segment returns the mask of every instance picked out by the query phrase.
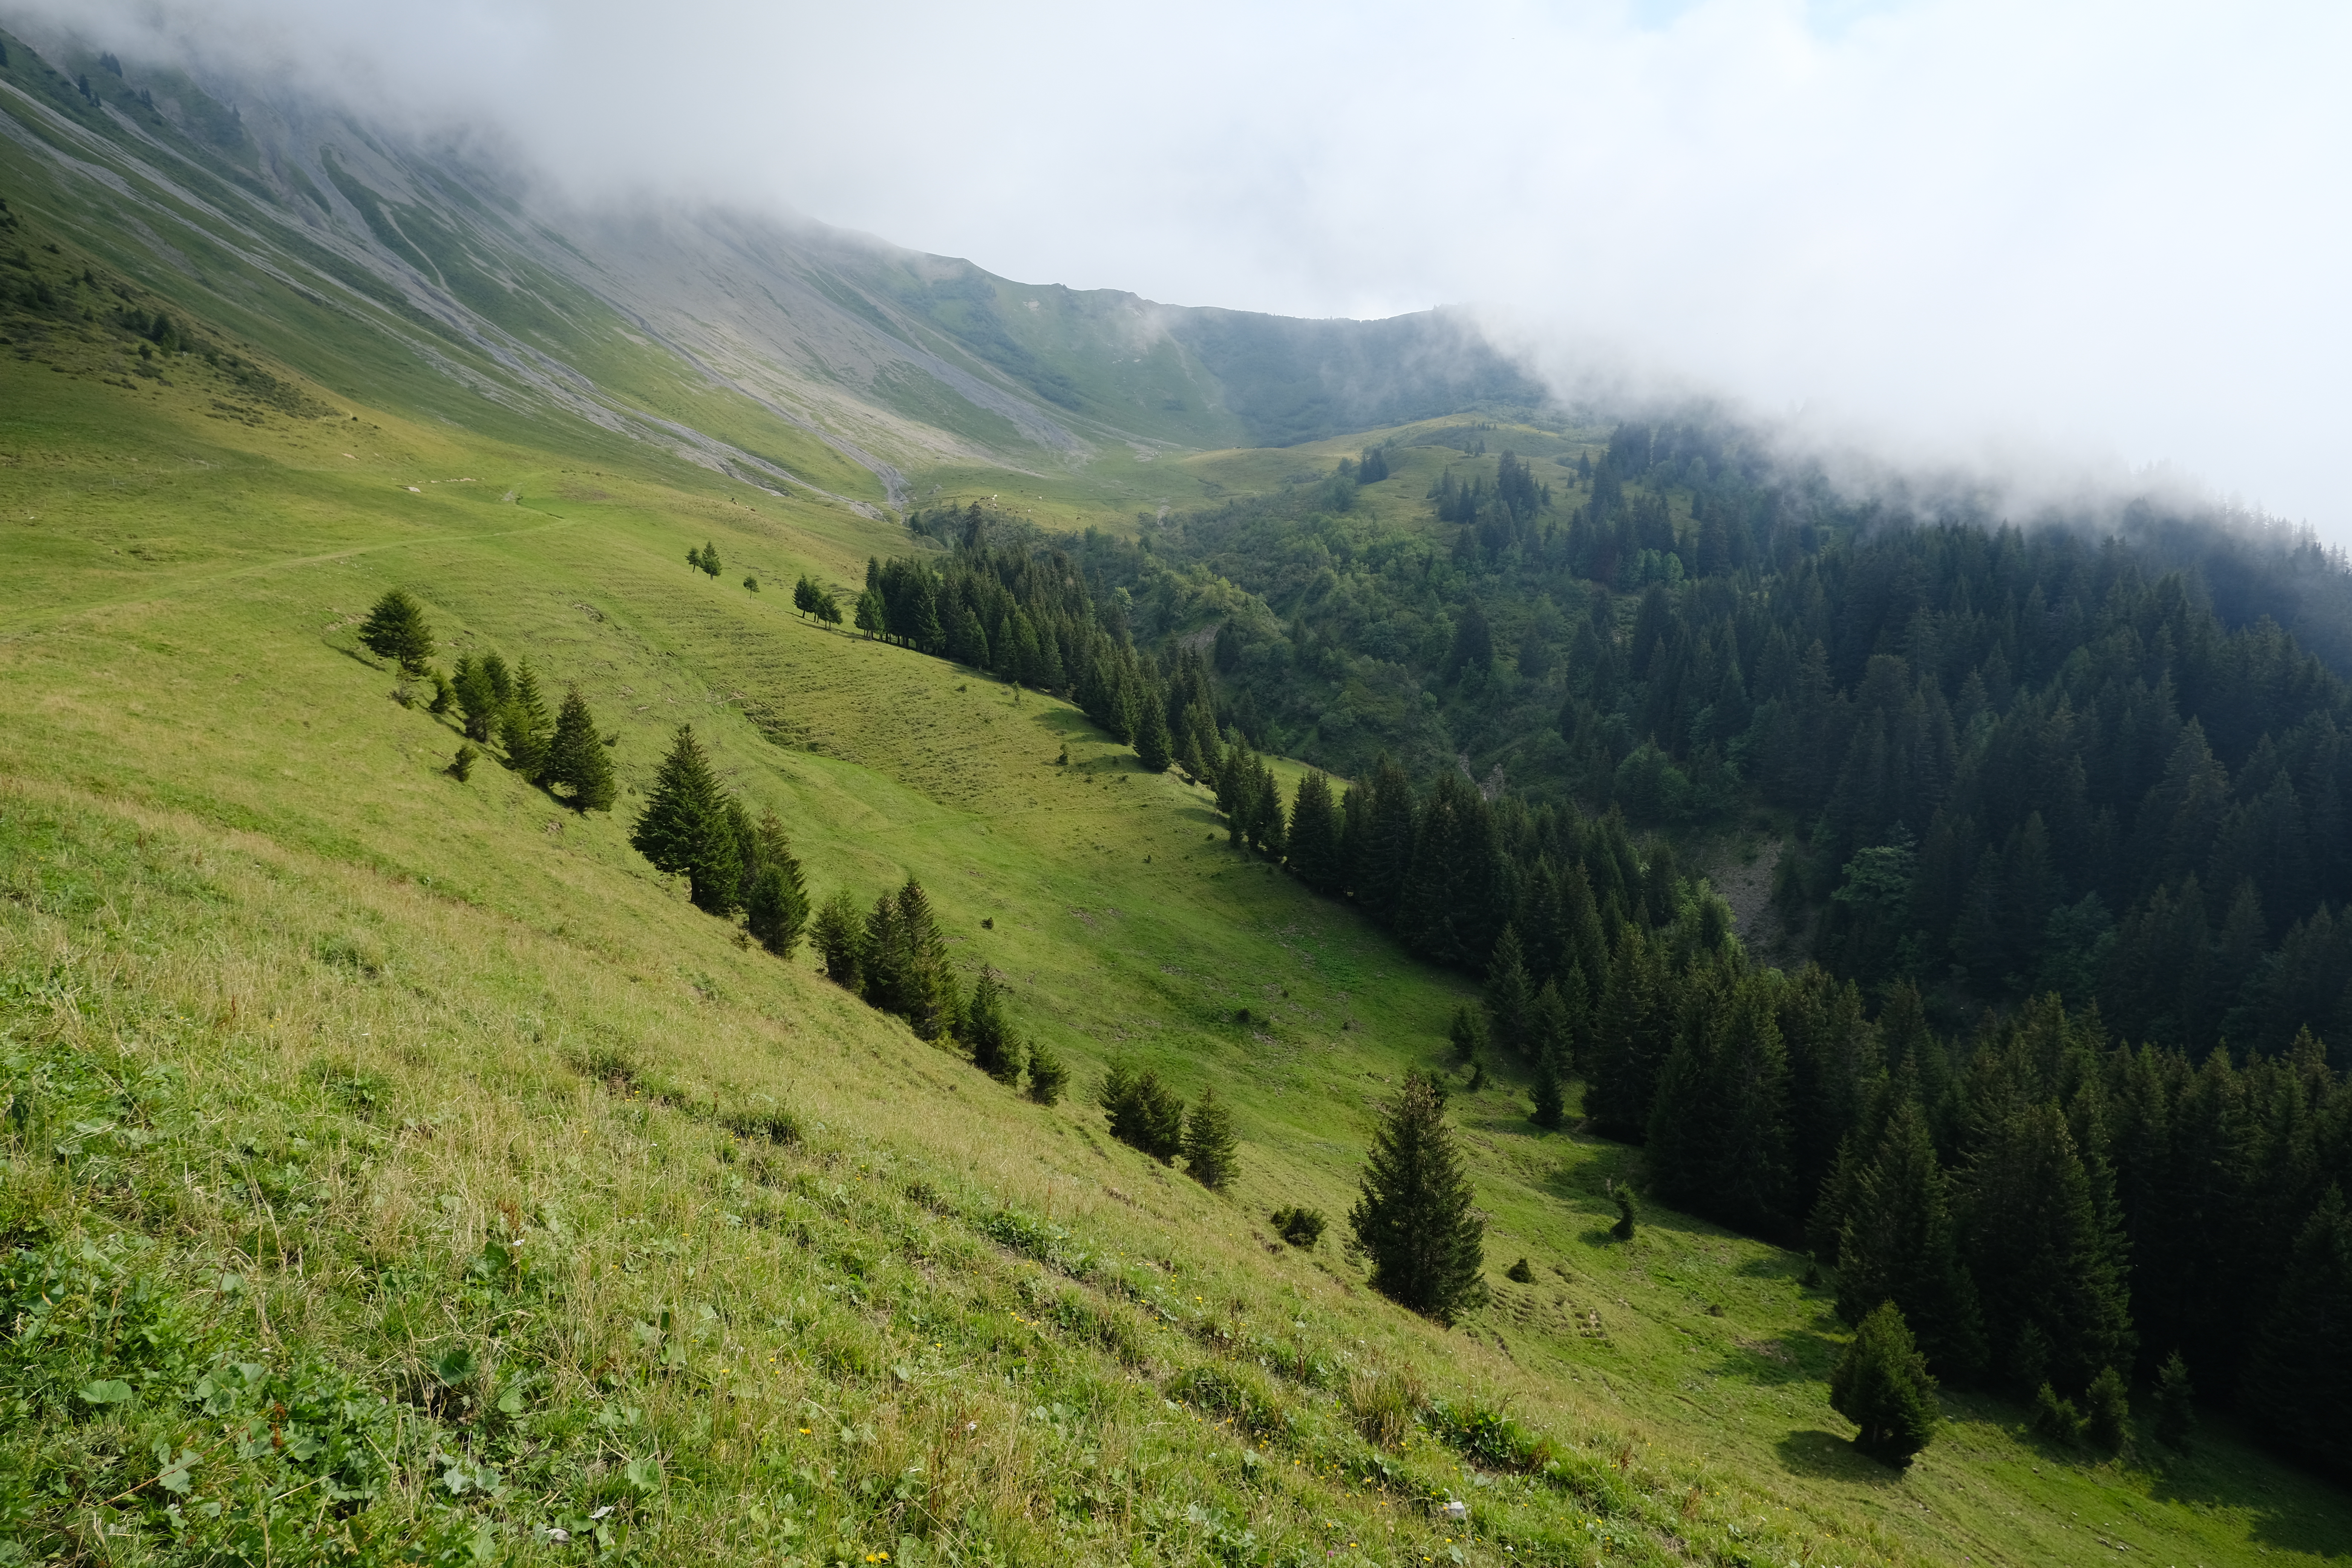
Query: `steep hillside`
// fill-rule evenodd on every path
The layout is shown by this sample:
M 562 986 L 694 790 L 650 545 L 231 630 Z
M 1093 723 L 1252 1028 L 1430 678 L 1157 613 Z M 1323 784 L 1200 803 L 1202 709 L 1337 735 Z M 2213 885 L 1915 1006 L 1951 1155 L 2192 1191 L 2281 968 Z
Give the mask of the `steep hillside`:
M 1855 1455 L 1823 1382 L 1847 1335 L 1805 1258 L 1656 1208 L 1629 1243 L 1608 1233 L 1630 1150 L 1527 1122 L 1522 1083 L 1451 1073 L 1448 1020 L 1472 990 L 1227 840 L 1206 789 L 1148 772 L 1064 701 L 799 616 L 788 586 L 803 574 L 852 597 L 869 557 L 929 548 L 883 512 L 882 443 L 679 370 L 652 332 L 553 266 L 496 284 L 555 324 L 457 310 L 452 292 L 330 289 L 377 245 L 320 218 L 300 262 L 240 115 L 99 109 L 8 42 L 7 288 L 0 384 L 0 1562 L 897 1562 L 2032 1563 L 2126 1552 L 2172 1563 L 2343 1560 L 2352 1520 L 2341 1493 L 2265 1460 L 2217 1413 L 2181 1454 L 2140 1423 L 2117 1458 L 2031 1436 L 2015 1405 L 1952 1396 L 1944 1434 L 1907 1472 Z M 727 921 L 697 912 L 627 842 L 664 748 L 689 722 L 744 803 L 782 819 L 816 897 L 922 882 L 961 979 L 1001 976 L 1014 1020 L 1074 1068 L 1069 1098 L 1036 1105 Z M 1448 1331 L 1382 1301 L 1340 1239 L 1377 1112 L 1412 1068 L 1446 1073 L 1486 1233 L 1487 1304 Z M 357 641 L 361 617 L 395 585 L 423 603 L 441 667 L 495 650 L 590 703 L 624 785 L 612 813 L 576 814 L 487 756 L 457 779 L 457 728 Z M 1188 1099 L 1213 1086 L 1235 1112 L 1242 1173 L 1222 1194 L 1108 1138 L 1090 1090 L 1115 1061 L 1153 1067 Z M 58 160 L 117 158 L 132 124 L 185 184 L 122 161 L 109 179 Z M 1269 1211 L 1303 1204 L 1334 1220 L 1311 1249 L 1277 1240 Z M 548 347 L 609 322 L 610 383 Z M 1186 461 L 1216 484 L 1293 459 L 1232 452 Z M 403 212 L 377 217 L 457 285 Z
M 5 34 L 12 58 L 0 73 L 8 195 L 124 273 L 174 275 L 194 290 L 188 302 L 346 396 L 408 407 L 488 431 L 551 415 L 590 435 L 624 434 L 760 485 L 896 503 L 923 488 L 934 469 L 960 479 L 1078 479 L 1094 500 L 1165 500 L 1136 466 L 1163 448 L 1288 442 L 1491 399 L 1538 402 L 1543 394 L 1458 319 L 1436 311 L 1382 322 L 1310 322 L 1160 305 L 1122 293 L 1017 285 L 970 265 L 821 227 L 714 211 L 582 214 L 549 205 L 518 179 L 444 149 L 405 145 L 324 105 L 236 84 L 233 108 L 178 71 L 111 61 L 68 42 L 48 44 L 56 62 Z

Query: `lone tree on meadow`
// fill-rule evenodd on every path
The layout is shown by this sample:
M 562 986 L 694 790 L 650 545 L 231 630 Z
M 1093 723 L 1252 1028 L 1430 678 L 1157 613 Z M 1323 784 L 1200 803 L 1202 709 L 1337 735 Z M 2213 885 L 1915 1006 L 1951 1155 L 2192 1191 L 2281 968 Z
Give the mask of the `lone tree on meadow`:
M 1371 1286 L 1398 1303 L 1444 1324 L 1486 1300 L 1486 1290 L 1482 1278 L 1484 1222 L 1475 1214 L 1473 1190 L 1461 1152 L 1444 1117 L 1444 1100 L 1433 1078 L 1411 1071 L 1374 1137 L 1361 1183 L 1361 1196 L 1349 1216 L 1356 1242 L 1372 1258 Z
M 376 603 L 358 634 L 362 644 L 379 657 L 395 662 L 404 675 L 419 678 L 426 672 L 434 647 L 433 634 L 420 606 L 403 589 L 395 588 L 387 591 Z
M 592 713 L 576 687 L 569 690 L 557 717 L 553 737 L 547 746 L 542 782 L 551 788 L 558 786 L 569 791 L 567 801 L 577 812 L 611 809 L 615 793 L 614 771 L 606 747 L 597 733 Z
M 1213 1191 L 1223 1191 L 1238 1175 L 1237 1146 L 1230 1111 L 1217 1098 L 1213 1085 L 1205 1087 L 1185 1118 L 1183 1147 L 1187 1173 Z
M 1902 1467 L 1930 1442 L 1938 1421 L 1935 1383 L 1899 1310 L 1889 1300 L 1866 1315 L 1831 1377 L 1831 1404 L 1861 1429 L 1854 1439 L 1857 1448 L 1886 1463 Z
M 740 852 L 726 809 L 728 802 L 690 726 L 682 726 L 658 773 L 651 794 L 633 829 L 631 844 L 661 871 L 688 877 L 690 901 L 708 913 L 730 916 L 740 907 L 741 870 Z

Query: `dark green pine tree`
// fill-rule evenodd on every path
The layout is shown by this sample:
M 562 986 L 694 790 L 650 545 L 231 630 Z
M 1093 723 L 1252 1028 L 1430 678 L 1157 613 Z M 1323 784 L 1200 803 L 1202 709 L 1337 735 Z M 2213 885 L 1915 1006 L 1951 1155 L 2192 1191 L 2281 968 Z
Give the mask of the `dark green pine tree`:
M 1412 856 L 1396 907 L 1395 924 L 1399 934 L 1415 953 L 1432 961 L 1480 973 L 1491 956 L 1500 923 L 1497 894 L 1501 856 L 1492 812 L 1476 786 L 1456 770 L 1440 774 L 1418 822 Z
M 2259 1329 L 2240 1391 L 2239 1407 L 2275 1441 L 2339 1475 L 2352 1474 L 2352 1426 L 2346 1418 L 2352 1406 L 2352 1219 L 2340 1187 L 2331 1184 L 2297 1235 L 2274 1306 Z
M 1529 1011 L 1529 1034 L 1532 1062 L 1531 1091 L 1533 1121 L 1546 1129 L 1557 1129 L 1564 1121 L 1564 1083 L 1571 1068 L 1572 1029 L 1568 1009 L 1556 984 L 1547 981 Z
M 797 579 L 793 592 L 793 602 L 795 609 L 805 616 L 815 610 L 820 592 L 816 584 L 803 573 Z
M 379 657 L 394 662 L 408 676 L 422 677 L 429 667 L 434 646 L 433 634 L 420 606 L 403 589 L 394 587 L 379 598 L 358 634 L 362 643 Z
M 1027 1046 L 1028 1071 L 1027 1098 L 1039 1104 L 1049 1107 L 1059 1103 L 1067 1083 L 1067 1068 L 1056 1053 L 1043 1042 L 1031 1041 Z
M 1838 1239 L 1839 1315 L 1856 1325 L 1880 1304 L 1891 1300 L 1902 1311 L 1929 1364 L 1948 1378 L 1970 1381 L 1984 1368 L 1985 1348 L 1974 1285 L 1960 1259 L 1958 1229 L 1950 1209 L 1947 1180 L 1937 1160 L 1924 1116 L 1916 1104 L 1906 1100 L 1890 1119 L 1874 1157 L 1857 1176 Z
M 1339 814 L 1335 808 L 1328 780 L 1319 773 L 1309 772 L 1300 779 L 1292 807 L 1287 847 L 1289 867 L 1310 889 L 1328 896 L 1340 892 L 1344 876 Z
M 1486 1002 L 1489 1038 L 1500 1048 L 1523 1060 L 1531 1055 L 1530 1009 L 1533 1004 L 1533 994 L 1516 930 L 1507 922 L 1496 942 L 1487 969 Z
M 2062 1110 L 2054 1104 L 2017 1103 L 1988 1129 L 1966 1168 L 1961 1203 L 1964 1259 L 1978 1287 L 1991 1354 L 2024 1394 L 2043 1377 L 2079 1391 L 2105 1366 L 2130 1364 L 2135 1338 L 2127 1310 L 2124 1239 L 2100 1215 L 2090 1179 Z
M 734 914 L 740 903 L 741 872 L 739 847 L 726 812 L 729 803 L 689 726 L 682 726 L 658 771 L 645 808 L 634 826 L 631 842 L 660 871 L 689 878 L 689 900 L 705 912 L 723 916 Z
M 754 833 L 757 858 L 756 868 L 749 879 L 746 899 L 746 928 L 750 935 L 777 957 L 790 958 L 808 926 L 810 910 L 802 867 L 792 850 L 781 819 L 771 810 L 763 812 Z
M 864 922 L 856 900 L 846 889 L 837 889 L 818 911 L 812 924 L 811 939 L 821 958 L 827 979 L 853 992 L 863 992 Z
M 1153 1068 L 1137 1069 L 1124 1062 L 1114 1062 L 1097 1090 L 1097 1102 L 1104 1110 L 1112 1137 L 1163 1163 L 1171 1163 L 1183 1150 L 1183 1108 L 1181 1100 L 1163 1084 Z
M 1383 752 L 1376 763 L 1362 808 L 1363 830 L 1358 833 L 1352 825 L 1346 843 L 1351 858 L 1349 876 L 1360 906 L 1383 926 L 1395 924 L 1405 879 L 1412 868 L 1417 817 L 1411 783 L 1404 772 Z
M 1881 1461 L 1902 1467 L 1931 1441 L 1939 1419 L 1935 1383 L 1897 1307 L 1887 1301 L 1867 1314 L 1831 1376 L 1831 1404 L 1858 1426 L 1855 1447 Z
M 1230 1112 L 1216 1096 L 1213 1085 L 1205 1087 L 1187 1114 L 1184 1124 L 1183 1149 L 1187 1173 L 1211 1190 L 1223 1191 L 1238 1177 L 1237 1146 Z
M 910 961 L 899 925 L 897 901 L 887 892 L 879 896 L 865 916 L 859 947 L 861 992 L 866 1004 L 882 1012 L 903 1016 L 908 1003 Z
M 1286 829 L 1278 785 L 1270 769 L 1253 754 L 1249 816 L 1251 840 L 1260 853 L 1279 861 L 1286 849 Z
M 500 716 L 500 742 L 510 766 L 534 784 L 545 782 L 551 727 L 530 659 L 526 658 L 520 665 L 513 685 L 513 694 Z
M 1638 1141 L 1646 1136 L 1655 1101 L 1658 1075 L 1675 1042 L 1675 1018 L 1663 955 L 1637 927 L 1628 927 L 1619 939 L 1594 1021 L 1591 1058 L 1585 1068 L 1588 1087 L 1587 1108 L 1602 1131 L 1612 1136 Z
M 861 593 L 855 605 L 854 624 L 856 629 L 866 633 L 869 638 L 880 636 L 885 628 L 885 606 L 877 588 L 868 587 Z
M 499 713 L 511 693 L 501 694 L 492 670 L 504 675 L 503 662 L 493 653 L 479 659 L 461 655 L 452 677 L 452 685 L 463 719 L 463 731 L 469 741 L 489 743 Z
M 970 1052 L 974 1065 L 991 1077 L 1006 1085 L 1017 1085 L 1024 1066 L 1024 1048 L 1003 1013 L 1003 992 L 992 973 L 984 967 L 965 1011 L 960 1037 Z
M 1411 1071 L 1375 1133 L 1361 1182 L 1361 1195 L 1349 1215 L 1356 1242 L 1372 1261 L 1371 1287 L 1402 1305 L 1444 1324 L 1484 1301 L 1483 1222 L 1474 1210 L 1474 1193 L 1465 1165 L 1444 1116 L 1444 1097 L 1433 1079 Z
M 597 733 L 593 716 L 577 687 L 570 689 L 558 714 L 552 740 L 549 742 L 542 778 L 545 784 L 566 791 L 568 803 L 578 812 L 612 809 L 615 793 L 614 773 L 607 747 Z
M 2185 1452 L 2198 1423 L 2194 1390 L 2188 1366 L 2178 1350 L 2172 1352 L 2159 1370 L 2156 1384 L 2156 1426 L 2159 1439 L 2175 1449 Z
M 1135 753 L 1146 770 L 1152 773 L 1164 773 L 1173 761 L 1172 741 L 1166 721 L 1163 697 L 1155 689 L 1146 691 L 1141 700 L 1134 742 Z
M 1685 1003 L 1676 1043 L 1660 1075 L 1648 1132 L 1648 1163 L 1652 1184 L 1658 1194 L 1707 1215 L 1754 1232 L 1771 1234 L 1785 1226 L 1790 1203 L 1788 1068 L 1774 1007 L 1776 973 L 1739 970 L 1727 962 L 1710 971 L 1696 967 L 1685 977 Z
M 923 889 L 911 874 L 897 896 L 898 928 L 906 966 L 901 987 L 901 1013 L 919 1039 L 934 1040 L 950 1032 L 961 1008 L 959 990 L 949 962 L 945 939 Z

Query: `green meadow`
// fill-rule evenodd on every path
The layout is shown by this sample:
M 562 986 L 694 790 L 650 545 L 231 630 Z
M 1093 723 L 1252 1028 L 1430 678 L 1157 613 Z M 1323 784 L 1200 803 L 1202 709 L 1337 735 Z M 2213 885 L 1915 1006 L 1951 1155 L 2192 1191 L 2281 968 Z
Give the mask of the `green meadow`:
M 0 1349 L 0 1562 L 709 1560 L 815 1563 L 968 1562 L 1971 1563 L 2329 1562 L 2352 1558 L 2352 1509 L 2341 1492 L 2264 1459 L 2220 1417 L 2180 1456 L 2142 1433 L 2120 1458 L 2044 1446 L 1999 1401 L 1948 1398 L 1945 1431 L 1907 1473 L 1856 1457 L 1823 1383 L 1845 1334 L 1804 1258 L 1654 1208 L 1631 1244 L 1609 1239 L 1609 1183 L 1635 1173 L 1635 1151 L 1532 1126 L 1505 1078 L 1452 1100 L 1488 1220 L 1489 1304 L 1448 1331 L 1386 1305 L 1340 1244 L 1371 1121 L 1407 1068 L 1446 1066 L 1446 1022 L 1472 988 L 1412 962 L 1371 927 L 1228 846 L 1206 791 L 1139 767 L 1065 703 L 796 616 L 794 577 L 856 584 L 866 558 L 919 547 L 845 502 L 771 495 L 644 447 L 496 438 L 310 390 L 329 414 L 227 416 L 200 363 L 136 384 L 98 335 L 0 360 L 0 1006 L 11 1336 Z M 815 897 L 923 881 L 965 974 L 1002 974 L 1020 1024 L 1074 1067 L 1074 1093 L 1052 1109 L 1026 1102 L 823 980 L 808 951 L 780 962 L 694 910 L 626 844 L 638 794 L 677 726 L 693 724 L 733 790 L 786 821 Z M 462 784 L 446 771 L 461 738 L 356 644 L 357 621 L 393 585 L 423 601 L 444 652 L 528 658 L 551 693 L 576 685 L 617 739 L 620 806 L 581 818 L 485 759 Z M 1112 1059 L 1153 1065 L 1188 1097 L 1213 1083 L 1237 1112 L 1243 1176 L 1221 1195 L 1108 1140 L 1089 1094 Z M 1121 484 L 1172 470 L 1239 494 L 1362 446 L 1134 461 Z M 1492 473 L 1488 458 L 1412 447 L 1366 504 L 1402 521 L 1445 461 Z M 1335 1219 L 1311 1253 L 1276 1240 L 1266 1213 L 1299 1203 Z M 1079 520 L 1085 498 L 1040 485 L 1045 516 Z M 714 579 L 684 560 L 709 541 L 726 566 Z

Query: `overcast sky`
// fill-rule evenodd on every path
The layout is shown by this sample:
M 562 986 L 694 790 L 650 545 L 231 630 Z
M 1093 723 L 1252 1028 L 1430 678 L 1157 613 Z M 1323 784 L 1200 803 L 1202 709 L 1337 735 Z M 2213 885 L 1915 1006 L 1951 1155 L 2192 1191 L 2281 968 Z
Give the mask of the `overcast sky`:
M 1560 381 L 1717 392 L 1771 419 L 1906 459 L 1977 463 L 2042 476 L 2166 468 L 2352 543 L 2352 458 L 2342 450 L 2350 363 L 2352 5 L 1980 0 L 1700 0 L 1700 4 L 1013 5 L 594 0 L 30 0 L 121 40 L 150 28 L 316 81 L 420 126 L 481 125 L 583 198 L 658 193 L 794 209 L 1027 281 L 1128 289 L 1159 300 L 1316 315 L 1383 315 L 1447 302 L 1476 305 Z

